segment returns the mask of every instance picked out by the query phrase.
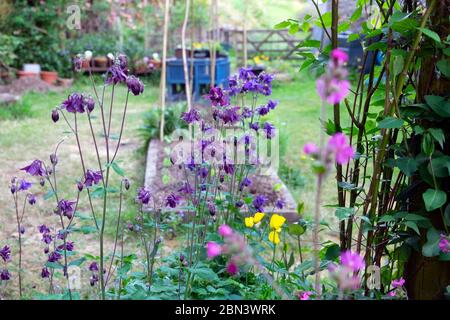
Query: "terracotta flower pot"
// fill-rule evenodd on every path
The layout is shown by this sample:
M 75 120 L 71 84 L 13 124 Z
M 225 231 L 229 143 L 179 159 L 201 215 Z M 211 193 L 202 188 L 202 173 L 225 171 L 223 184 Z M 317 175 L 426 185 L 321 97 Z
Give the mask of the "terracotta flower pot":
M 18 75 L 19 79 L 30 77 L 39 77 L 39 73 L 31 72 L 27 71 L 23 71 L 21 70 L 17 72 L 17 77 Z
M 93 59 L 95 67 L 100 68 L 107 68 L 108 66 L 108 58 L 103 56 L 97 56 L 99 57 L 94 57 Z
M 58 84 L 63 87 L 70 87 L 73 83 L 73 78 L 58 78 Z
M 42 80 L 50 84 L 54 84 L 57 80 L 58 76 L 58 73 L 53 71 L 41 71 L 40 75 Z

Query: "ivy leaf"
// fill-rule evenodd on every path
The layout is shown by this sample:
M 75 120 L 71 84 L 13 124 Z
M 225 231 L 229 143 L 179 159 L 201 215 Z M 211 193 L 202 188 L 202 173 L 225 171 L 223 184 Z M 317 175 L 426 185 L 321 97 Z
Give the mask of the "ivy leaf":
M 435 32 L 429 29 L 425 28 L 416 28 L 418 29 L 424 34 L 430 38 L 438 43 L 441 43 L 441 40 L 438 34 Z
M 401 128 L 403 124 L 404 121 L 401 119 L 396 118 L 392 117 L 386 117 L 386 118 L 382 120 L 378 123 L 378 127 L 381 129 L 386 129 Z
M 427 233 L 427 242 L 423 245 L 422 250 L 422 254 L 426 257 L 431 257 L 439 255 L 440 251 L 438 244 L 439 244 L 440 238 L 440 232 L 434 228 L 430 228 Z
M 410 176 L 417 170 L 418 166 L 417 162 L 414 158 L 408 157 L 401 157 L 403 158 L 399 158 L 396 160 L 397 166 L 398 168 L 409 177 Z
M 441 207 L 446 203 L 447 197 L 446 193 L 443 191 L 429 188 L 426 192 L 424 192 L 422 196 L 425 204 L 425 207 L 428 212 L 432 211 Z

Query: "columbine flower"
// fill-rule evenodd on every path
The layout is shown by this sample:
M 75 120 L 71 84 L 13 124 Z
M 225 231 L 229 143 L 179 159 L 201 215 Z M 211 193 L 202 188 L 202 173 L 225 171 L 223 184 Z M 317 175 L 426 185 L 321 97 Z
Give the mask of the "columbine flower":
M 239 71 L 239 79 L 245 81 L 247 81 L 251 79 L 255 78 L 255 74 L 253 72 L 251 68 L 240 68 Z
M 59 201 L 56 211 L 57 214 L 66 216 L 68 219 L 72 219 L 74 212 L 75 209 L 74 206 L 76 202 L 62 199 L 62 200 Z
M 74 71 L 76 72 L 80 72 L 82 69 L 82 64 L 83 60 L 81 55 L 79 54 L 75 56 L 73 60 Z
M 34 194 L 29 194 L 28 197 L 28 202 L 30 205 L 34 205 L 36 202 L 36 198 Z
M 66 109 L 68 111 L 66 112 L 75 113 L 84 113 L 85 109 L 84 98 L 82 94 L 74 92 L 70 94 L 66 100 L 62 102 L 61 107 L 62 109 Z
M 98 272 L 99 270 L 99 268 L 97 262 L 93 261 L 95 262 L 92 262 L 89 266 L 89 270 L 93 272 Z
M 168 206 L 172 208 L 175 208 L 179 203 L 181 199 L 181 197 L 172 193 L 166 198 L 166 206 Z
M 240 120 L 240 117 L 238 112 L 240 108 L 239 106 L 234 106 L 236 107 L 231 107 L 224 110 L 220 113 L 220 117 L 226 125 L 227 124 L 234 124 Z
M 29 182 L 24 179 L 21 179 L 18 187 L 18 191 L 24 191 L 29 189 L 30 187 L 31 189 L 32 183 Z
M 214 242 L 208 242 L 206 247 L 208 260 L 209 259 L 211 259 L 221 254 L 222 249 L 220 245 Z
M 348 145 L 347 138 L 343 133 L 338 132 L 332 136 L 328 142 L 327 150 L 335 154 L 335 158 L 337 163 L 341 164 L 345 164 L 349 162 L 355 155 L 352 146 Z
M 124 71 L 119 64 L 114 64 L 108 69 L 107 74 L 108 76 L 106 80 L 106 84 L 113 84 L 115 85 L 119 83 L 124 82 L 128 79 Z
M 223 237 L 227 237 L 232 235 L 233 234 L 233 230 L 228 225 L 224 224 L 223 224 L 219 227 L 218 231 L 219 235 L 221 235 Z
M 138 78 L 134 76 L 130 76 L 126 79 L 126 83 L 129 91 L 130 91 L 136 96 L 141 94 L 144 90 L 144 85 L 142 81 Z
M 84 181 L 85 186 L 89 187 L 93 185 L 98 184 L 102 178 L 102 172 L 100 171 L 95 172 L 91 170 L 88 169 L 85 175 L 85 183 Z
M 74 243 L 70 241 L 67 241 L 64 247 L 64 244 L 58 246 L 57 249 L 61 251 L 63 251 L 65 249 L 67 251 L 73 251 L 74 249 Z
M 88 97 L 84 97 L 84 102 L 83 102 L 85 106 L 89 113 L 93 111 L 95 107 L 95 102 L 93 98 L 89 96 Z
M 45 174 L 45 170 L 42 161 L 36 159 L 29 165 L 25 167 L 20 169 L 25 171 L 29 174 L 33 176 L 44 176 Z
M 252 185 L 252 180 L 247 177 L 245 177 L 241 182 L 239 188 L 240 192 L 241 191 L 245 188 L 243 187 L 247 187 L 251 185 Z
M 403 279 L 402 277 L 399 279 L 394 279 L 392 282 L 392 284 L 393 288 L 397 288 L 402 287 L 405 283 L 405 279 Z
M 7 269 L 3 269 L 0 274 L 0 280 L 5 281 L 11 280 L 10 279 L 11 276 L 8 270 Z
M 208 100 L 210 100 L 212 105 L 215 106 L 224 106 L 228 105 L 228 98 L 225 94 L 221 88 L 217 87 L 212 87 L 210 90 L 209 94 L 205 96 Z
M 278 101 L 270 100 L 269 99 L 267 106 L 269 109 L 274 110 L 277 105 L 278 105 Z
M 192 108 L 191 110 L 187 112 L 183 112 L 181 118 L 183 120 L 187 123 L 190 124 L 200 120 L 200 116 L 199 112 L 195 109 Z
M 260 116 L 264 116 L 268 114 L 270 110 L 268 106 L 262 105 L 264 106 L 260 106 L 257 110 L 257 111 Z
M 281 231 L 281 229 L 286 220 L 287 219 L 282 216 L 277 214 L 273 214 L 271 217 L 270 222 L 270 228 L 271 230 L 268 237 L 270 241 L 276 245 L 280 242 L 279 234 Z
M 260 212 L 264 211 L 263 209 L 266 204 L 268 200 L 264 195 L 258 195 L 253 199 L 252 203 L 256 210 Z
M 445 234 L 441 234 L 440 237 L 441 237 L 438 245 L 441 252 L 442 251 L 444 253 L 450 253 L 450 242 Z
M 62 256 L 59 252 L 55 251 L 53 251 L 53 252 L 49 254 L 48 258 L 48 262 L 58 262 L 62 257 Z
M 0 258 L 2 258 L 4 262 L 6 262 L 10 260 L 11 255 L 11 251 L 9 246 L 5 245 L 0 251 Z
M 342 265 L 349 268 L 350 269 L 355 272 L 360 270 L 364 268 L 365 266 L 364 259 L 358 253 L 354 253 L 350 250 L 348 250 L 342 253 L 341 252 L 340 261 L 341 265 Z
M 50 231 L 50 230 L 47 226 L 43 224 L 44 225 L 40 225 L 38 228 L 38 229 L 41 234 L 49 233 Z
M 275 207 L 281 210 L 281 208 L 282 210 L 285 204 L 285 201 L 282 199 L 277 199 L 277 201 L 275 203 Z
M 41 278 L 48 278 L 50 277 L 50 273 L 47 267 L 44 267 L 41 271 Z
M 148 204 L 150 200 L 151 196 L 151 195 L 150 191 L 145 188 L 146 187 L 141 187 L 138 191 L 137 198 L 136 196 L 136 201 L 142 204 Z
M 53 109 L 52 112 L 51 116 L 52 120 L 52 121 L 56 123 L 59 119 L 59 113 L 57 109 Z
M 275 135 L 275 128 L 271 123 L 267 122 L 264 125 L 263 130 L 265 131 L 267 139 L 272 139 Z

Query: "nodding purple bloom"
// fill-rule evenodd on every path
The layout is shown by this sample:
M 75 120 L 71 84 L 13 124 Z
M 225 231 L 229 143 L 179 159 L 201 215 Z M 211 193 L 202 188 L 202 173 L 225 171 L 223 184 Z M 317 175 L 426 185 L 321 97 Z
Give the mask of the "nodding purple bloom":
M 250 186 L 252 184 L 252 180 L 247 177 L 246 177 L 241 181 L 239 189 L 241 191 L 246 187 Z
M 285 201 L 281 199 L 278 199 L 275 203 L 275 207 L 281 210 L 281 208 L 282 210 L 285 204 Z
M 266 204 L 268 200 L 264 195 L 258 195 L 253 199 L 252 203 L 256 210 L 261 212 L 265 211 L 263 209 Z
M 138 78 L 134 76 L 129 76 L 126 81 L 127 86 L 129 91 L 130 91 L 136 96 L 141 94 L 144 90 L 144 85 L 142 81 Z
M 84 98 L 84 103 L 89 113 L 93 111 L 95 107 L 95 102 L 93 98 L 89 96 Z
M 183 112 L 181 118 L 183 120 L 187 123 L 190 124 L 200 120 L 200 115 L 198 111 L 196 109 L 192 108 L 191 110 L 187 112 Z
M 254 80 L 249 80 L 243 84 L 241 91 L 242 93 L 251 92 L 258 92 L 259 90 L 259 84 Z
M 11 183 L 10 190 L 13 195 L 17 190 L 17 187 L 15 183 L 13 183 L 12 185 Z
M 90 285 L 93 286 L 99 281 L 99 276 L 97 274 L 93 274 L 90 278 Z
M 199 173 L 200 177 L 204 179 L 209 175 L 209 169 L 206 167 L 204 166 L 200 168 Z
M 84 187 L 84 184 L 80 181 L 78 181 L 77 184 L 77 188 L 79 192 L 83 192 L 82 191 Z
M 256 131 L 257 133 L 260 127 L 259 123 L 257 122 L 252 123 L 250 124 L 250 128 Z
M 213 106 L 224 106 L 228 105 L 228 98 L 224 92 L 220 87 L 212 87 L 210 90 L 209 94 L 205 96 L 208 100 L 210 100 Z
M 89 266 L 89 270 L 93 272 L 98 272 L 99 270 L 99 268 L 97 262 L 93 261 L 95 262 L 92 262 Z
M 57 236 L 58 239 L 63 240 L 64 240 L 69 232 L 68 230 L 59 230 Z
M 0 250 L 0 258 L 2 258 L 4 262 L 6 262 L 10 260 L 11 252 L 10 247 L 6 245 Z
M 278 104 L 278 101 L 270 100 L 269 100 L 267 104 L 267 107 L 272 110 L 274 110 Z
M 38 229 L 41 234 L 45 234 L 50 232 L 50 230 L 47 226 L 43 224 L 44 225 L 40 225 L 38 228 Z
M 237 208 L 241 208 L 244 204 L 245 203 L 241 200 L 240 200 L 236 202 L 235 205 Z
M 86 187 L 90 187 L 91 186 L 99 183 L 102 178 L 102 172 L 100 171 L 95 172 L 91 170 L 88 169 L 85 175 L 85 179 L 84 183 Z
M 8 270 L 7 269 L 3 269 L 0 274 L 0 280 L 5 281 L 11 280 L 10 279 L 11 276 Z
M 239 83 L 236 75 L 230 77 L 228 83 L 228 88 L 229 86 L 228 93 L 230 96 L 234 96 L 240 93 Z
M 253 72 L 251 68 L 240 68 L 239 71 L 239 79 L 245 81 L 247 81 L 251 79 L 255 78 L 255 74 Z
M 224 164 L 224 170 L 226 174 L 231 175 L 234 173 L 234 165 L 232 164 Z
M 267 122 L 264 125 L 263 130 L 265 131 L 267 139 L 272 139 L 275 135 L 275 128 L 271 123 Z
M 251 109 L 247 107 L 244 107 L 242 110 L 242 114 L 240 115 L 244 118 L 251 118 L 253 113 Z
M 261 84 L 265 84 L 270 85 L 272 83 L 274 76 L 273 74 L 269 74 L 265 72 L 263 72 L 259 74 L 257 78 L 258 80 Z
M 24 191 L 29 189 L 30 187 L 31 189 L 32 183 L 29 182 L 24 179 L 20 179 L 22 180 L 20 181 L 18 191 Z
M 48 258 L 48 262 L 58 262 L 62 257 L 62 256 L 59 252 L 55 251 L 53 251 L 53 252 L 49 254 Z
M 268 114 L 270 110 L 268 106 L 260 106 L 257 110 L 257 111 L 260 116 L 264 116 Z
M 65 249 L 67 251 L 73 251 L 74 249 L 74 243 L 70 241 L 67 241 L 64 247 L 64 244 L 58 246 L 57 249 L 61 251 L 63 251 Z
M 207 205 L 209 213 L 212 217 L 213 216 L 216 214 L 216 207 L 213 203 L 209 202 L 208 203 Z
M 29 194 L 28 197 L 28 202 L 30 205 L 34 205 L 36 202 L 36 198 L 34 194 Z
M 50 277 L 50 273 L 47 267 L 44 267 L 41 271 L 41 278 L 48 278 Z
M 68 111 L 66 112 L 75 113 L 84 113 L 85 109 L 84 98 L 82 94 L 74 92 L 70 94 L 66 100 L 62 102 L 61 107 L 62 109 L 66 109 Z
M 51 116 L 52 120 L 52 121 L 56 123 L 59 119 L 59 113 L 57 109 L 53 109 L 52 112 Z
M 47 244 L 50 244 L 52 241 L 52 236 L 48 233 L 44 233 L 42 237 L 42 241 Z M 45 252 L 48 253 L 48 252 L 49 251 Z
M 36 159 L 29 165 L 20 169 L 25 171 L 29 174 L 33 176 L 44 176 L 45 174 L 45 170 L 42 161 Z
M 56 165 L 58 163 L 58 159 L 56 154 L 52 153 L 49 158 L 50 158 L 51 163 L 54 165 Z
M 221 118 L 226 125 L 228 123 L 233 124 L 240 120 L 240 117 L 238 112 L 240 108 L 239 106 L 235 106 L 235 107 L 228 108 L 224 110 L 223 111 L 221 114 Z
M 166 206 L 168 206 L 172 208 L 175 208 L 179 203 L 181 199 L 181 197 L 172 193 L 166 198 Z
M 180 192 L 187 195 L 188 194 L 192 194 L 194 191 L 188 182 L 185 182 L 181 188 L 177 190 L 179 191 L 177 192 Z
M 115 85 L 119 83 L 124 82 L 128 79 L 124 71 L 119 64 L 113 64 L 107 71 L 107 75 L 106 84 L 113 84 Z
M 136 196 L 136 201 L 142 204 L 148 204 L 150 200 L 151 196 L 151 195 L 150 191 L 145 188 L 146 187 L 141 187 L 138 191 L 137 198 Z
M 128 60 L 126 55 L 124 54 L 119 54 L 117 57 L 117 62 L 116 62 L 125 73 L 128 66 Z
M 26 232 L 25 227 L 21 226 L 19 228 L 20 235 L 21 233 L 22 235 L 25 234 L 25 230 Z
M 48 254 L 50 249 L 49 248 L 48 246 L 44 248 L 44 253 L 47 254 Z
M 43 178 L 41 178 L 39 182 L 39 184 L 43 187 L 45 184 L 45 179 Z
M 69 220 L 70 219 L 73 217 L 74 211 L 74 204 L 77 202 L 62 199 L 62 200 L 59 201 L 56 211 L 57 214 L 66 216 Z

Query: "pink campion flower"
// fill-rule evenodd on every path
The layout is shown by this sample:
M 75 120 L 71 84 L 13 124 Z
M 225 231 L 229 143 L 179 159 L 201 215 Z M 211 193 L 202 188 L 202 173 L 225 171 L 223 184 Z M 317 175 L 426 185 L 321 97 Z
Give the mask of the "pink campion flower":
M 331 54 L 331 58 L 336 62 L 339 64 L 342 64 L 348 61 L 348 56 L 346 52 L 338 48 L 336 48 L 332 50 Z
M 217 256 L 221 254 L 222 250 L 221 246 L 218 244 L 214 242 L 208 242 L 206 247 L 207 251 L 207 255 L 208 259 L 212 259 Z
M 219 227 L 218 231 L 219 235 L 221 235 L 223 237 L 228 237 L 232 235 L 233 234 L 233 230 L 228 225 L 224 224 L 223 224 Z
M 333 78 L 331 79 L 321 78 L 317 80 L 316 85 L 317 92 L 321 99 L 326 101 L 331 104 L 335 104 L 340 102 L 347 97 L 350 91 L 350 85 L 349 81 L 342 79 Z
M 348 145 L 347 138 L 343 133 L 338 132 L 332 136 L 328 142 L 328 146 L 327 147 L 328 151 L 334 153 L 337 164 L 345 164 L 349 162 L 355 155 L 352 146 Z
M 232 260 L 230 260 L 227 265 L 226 269 L 229 274 L 234 275 L 238 273 L 238 267 L 236 263 Z
M 450 242 L 446 235 L 444 234 L 440 234 L 441 238 L 438 245 L 441 252 L 442 251 L 444 253 L 450 253 Z
M 340 260 L 341 265 L 342 265 L 349 268 L 353 271 L 355 272 L 360 270 L 364 268 L 365 264 L 363 258 L 358 253 L 354 253 L 350 250 L 344 251 L 346 252 L 341 253 Z
M 313 154 L 317 154 L 319 151 L 319 147 L 315 144 L 310 142 L 305 144 L 303 150 L 305 154 L 309 155 Z
M 397 296 L 396 295 L 396 290 L 392 290 L 394 291 L 390 291 L 388 294 L 388 296 L 393 297 Z
M 309 291 L 304 291 L 306 292 L 302 292 L 298 294 L 298 296 L 300 300 L 310 300 L 310 295 L 313 293 Z
M 394 279 L 392 282 L 392 284 L 393 288 L 397 288 L 402 287 L 405 283 L 405 279 L 403 279 L 402 277 L 398 279 Z

